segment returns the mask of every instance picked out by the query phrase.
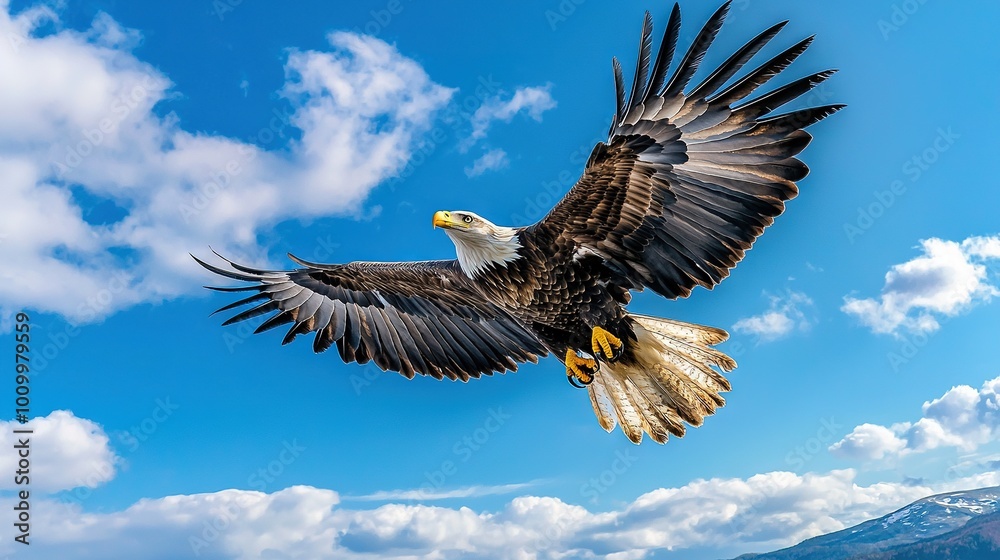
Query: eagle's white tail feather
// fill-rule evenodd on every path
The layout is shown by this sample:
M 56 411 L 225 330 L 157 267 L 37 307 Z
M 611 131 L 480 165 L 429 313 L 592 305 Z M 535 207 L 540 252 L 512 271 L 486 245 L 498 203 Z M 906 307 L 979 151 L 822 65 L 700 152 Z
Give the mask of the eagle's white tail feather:
M 616 424 L 615 413 L 611 399 L 604 384 L 593 382 L 588 392 L 590 396 L 592 405 L 597 416 L 599 424 L 608 432 L 612 431 Z
M 603 381 L 617 417 L 617 422 L 630 440 L 634 442 L 641 441 L 643 430 L 643 423 L 630 398 L 625 384 L 626 376 L 610 375 Z M 597 382 L 596 378 L 591 385 Z
M 636 388 L 632 394 L 633 398 L 641 398 L 647 405 L 648 414 L 651 419 L 647 421 L 653 429 L 647 431 L 655 441 L 666 441 L 670 433 L 677 432 L 683 433 L 685 428 L 681 419 L 663 400 L 662 395 L 664 391 L 655 377 L 633 376 L 629 378 L 629 385 Z
M 631 315 L 637 340 L 633 344 L 634 362 L 602 363 L 594 381 L 589 386 L 590 398 L 599 422 L 605 430 L 611 431 L 617 422 L 631 441 L 639 443 L 645 431 L 653 440 L 663 444 L 671 434 L 681 438 L 685 432 L 684 422 L 694 426 L 700 425 L 704 417 L 712 414 L 726 402 L 719 393 L 730 390 L 730 383 L 713 366 L 727 373 L 737 366 L 732 358 L 710 347 L 727 339 L 729 335 L 721 329 L 640 315 Z
M 633 378 L 628 377 L 623 381 L 627 391 L 629 400 L 633 403 L 640 416 L 640 422 L 642 430 L 649 434 L 654 440 L 658 438 L 666 438 L 668 432 L 658 411 L 658 405 L 650 399 L 651 395 L 638 388 Z M 638 434 L 641 441 L 642 431 Z

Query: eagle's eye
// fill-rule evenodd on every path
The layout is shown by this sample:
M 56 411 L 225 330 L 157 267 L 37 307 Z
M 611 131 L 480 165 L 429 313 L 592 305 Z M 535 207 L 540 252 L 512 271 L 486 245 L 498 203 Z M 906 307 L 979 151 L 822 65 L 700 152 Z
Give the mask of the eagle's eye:
M 470 224 L 473 222 L 473 218 L 470 216 L 466 215 L 463 219 L 463 220 L 465 223 Z

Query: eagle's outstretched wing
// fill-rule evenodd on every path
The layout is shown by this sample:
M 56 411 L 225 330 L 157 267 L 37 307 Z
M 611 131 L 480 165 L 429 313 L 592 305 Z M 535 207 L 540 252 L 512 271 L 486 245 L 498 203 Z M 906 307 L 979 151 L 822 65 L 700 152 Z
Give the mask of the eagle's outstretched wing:
M 806 176 L 808 168 L 795 157 L 812 139 L 803 129 L 839 110 L 843 105 L 826 105 L 770 116 L 776 109 L 801 96 L 833 74 L 830 70 L 806 76 L 744 103 L 746 97 L 779 73 L 808 48 L 811 37 L 797 43 L 725 87 L 741 68 L 783 28 L 784 22 L 767 29 L 742 47 L 696 87 L 684 92 L 728 12 L 728 1 L 706 23 L 668 81 L 666 76 L 676 45 L 680 23 L 679 9 L 675 4 L 657 57 L 650 68 L 652 20 L 646 12 L 633 88 L 626 102 L 620 64 L 615 60 L 616 111 L 608 142 L 596 145 L 581 179 L 548 215 L 527 230 L 556 241 L 555 246 L 597 254 L 626 277 L 632 289 L 646 286 L 667 297 L 686 297 L 697 284 L 710 288 L 725 278 L 760 234 L 784 208 L 784 202 L 797 195 L 796 181 Z
M 344 362 L 366 363 L 370 360 L 382 369 L 396 371 L 411 379 L 415 373 L 466 380 L 496 371 L 516 370 L 519 362 L 535 361 L 548 353 L 543 345 L 514 318 L 483 298 L 455 261 L 389 263 L 357 262 L 341 265 L 326 265 L 306 262 L 289 255 L 296 262 L 305 267 L 294 271 L 270 271 L 251 268 L 227 261 L 233 269 L 223 269 L 194 258 L 208 270 L 227 277 L 254 283 L 248 286 L 210 289 L 228 292 L 254 292 L 250 296 L 217 310 L 222 311 L 253 303 L 259 304 L 228 319 L 226 325 L 275 312 L 256 328 L 255 334 L 290 322 L 291 326 L 282 343 L 287 343 L 300 334 L 315 332 L 313 351 L 322 352 L 335 343 Z

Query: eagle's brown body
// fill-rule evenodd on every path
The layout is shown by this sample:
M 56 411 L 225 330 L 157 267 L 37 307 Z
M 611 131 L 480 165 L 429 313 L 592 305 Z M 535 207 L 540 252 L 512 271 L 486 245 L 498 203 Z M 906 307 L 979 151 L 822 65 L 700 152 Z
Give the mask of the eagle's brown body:
M 567 346 L 583 352 L 591 352 L 591 332 L 595 326 L 602 326 L 620 338 L 635 340 L 625 307 L 630 299 L 629 291 L 621 285 L 621 279 L 610 270 L 602 259 L 592 255 L 574 255 L 576 248 L 571 244 L 562 244 L 544 229 L 523 228 L 517 235 L 523 247 L 517 251 L 522 257 L 503 266 L 492 265 L 487 273 L 473 276 L 473 280 L 489 300 L 501 307 L 511 310 L 511 314 L 525 325 L 561 361 Z
M 375 362 L 381 369 L 462 380 L 510 370 L 552 352 L 565 364 L 569 378 L 584 382 L 600 424 L 610 431 L 617 423 L 636 444 L 645 432 L 661 443 L 671 434 L 679 436 L 725 403 L 720 394 L 731 387 L 722 374 L 736 363 L 712 347 L 727 338 L 719 329 L 628 313 L 630 291 L 648 288 L 667 298 L 687 297 L 696 286 L 710 288 L 722 281 L 798 190 L 796 184 L 809 169 L 795 157 L 812 139 L 803 129 L 841 109 L 839 105 L 813 107 L 776 115 L 772 113 L 833 75 L 832 71 L 817 72 L 747 100 L 758 88 L 776 76 L 804 52 L 812 39 L 801 40 L 748 72 L 740 71 L 785 25 L 780 22 L 751 39 L 693 88 L 689 85 L 728 11 L 728 2 L 709 19 L 668 77 L 679 35 L 680 13 L 675 5 L 655 60 L 652 55 L 652 19 L 646 13 L 631 93 L 627 96 L 620 65 L 614 60 L 615 110 L 608 141 L 596 146 L 579 181 L 545 218 L 527 227 L 500 227 L 470 212 L 438 212 L 433 219 L 455 241 L 457 260 L 404 263 L 317 264 L 292 258 L 305 268 L 291 271 L 265 271 L 233 264 L 227 269 L 201 263 L 218 274 L 252 283 L 223 291 L 250 292 L 250 296 L 223 309 L 256 302 L 260 304 L 235 316 L 226 324 L 273 312 L 257 331 L 291 324 L 283 342 L 314 331 L 313 349 L 320 353 L 335 344 L 344 362 Z

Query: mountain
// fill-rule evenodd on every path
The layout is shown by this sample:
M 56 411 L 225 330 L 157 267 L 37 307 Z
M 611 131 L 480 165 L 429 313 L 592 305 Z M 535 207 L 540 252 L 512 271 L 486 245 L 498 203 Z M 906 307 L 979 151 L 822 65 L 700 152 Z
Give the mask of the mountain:
M 907 545 L 897 546 L 883 552 L 856 557 L 850 560 L 928 560 L 933 559 L 962 560 L 995 560 L 1000 557 L 1000 512 L 975 517 L 963 527 L 936 537 Z
M 953 538 L 967 546 L 990 546 L 989 542 L 995 542 L 1000 525 L 1000 486 L 982 489 L 941 494 L 924 498 L 888 515 L 836 532 L 806 540 L 795 546 L 766 554 L 745 554 L 735 560 L 865 560 L 877 558 L 881 560 L 914 559 L 927 560 L 941 558 L 978 560 L 979 556 L 928 556 L 928 551 L 937 543 L 941 544 Z M 917 545 L 930 547 L 921 552 L 910 553 L 908 549 L 918 550 Z M 1000 555 L 994 552 L 986 558 L 998 559 Z M 905 554 L 897 557 L 892 554 Z

